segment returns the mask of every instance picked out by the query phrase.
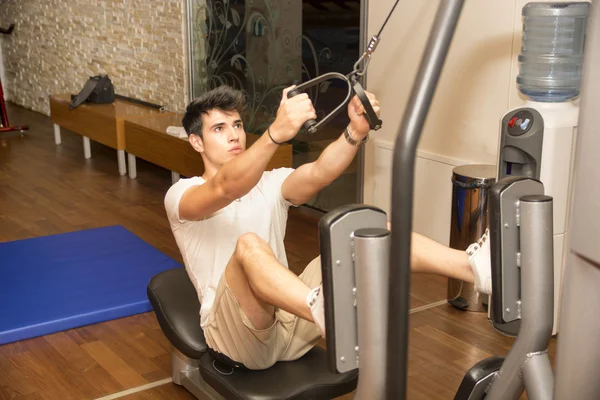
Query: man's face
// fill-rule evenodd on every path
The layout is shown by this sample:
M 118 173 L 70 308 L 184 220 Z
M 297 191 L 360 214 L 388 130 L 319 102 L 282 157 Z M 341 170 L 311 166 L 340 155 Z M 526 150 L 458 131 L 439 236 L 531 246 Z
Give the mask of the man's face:
M 246 136 L 241 118 L 237 111 L 226 112 L 218 109 L 210 110 L 207 115 L 202 115 L 203 121 L 203 139 L 189 137 L 193 147 L 203 155 L 206 168 L 212 167 L 219 168 L 234 157 L 239 154 L 245 151 L 246 141 Z

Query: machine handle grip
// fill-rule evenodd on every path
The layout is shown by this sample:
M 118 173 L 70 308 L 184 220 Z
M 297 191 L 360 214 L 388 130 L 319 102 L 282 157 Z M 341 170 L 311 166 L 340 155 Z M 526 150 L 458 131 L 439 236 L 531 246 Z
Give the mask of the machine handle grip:
M 304 130 L 308 133 L 312 134 L 316 132 L 316 128 L 317 122 L 315 119 L 308 119 L 303 125 Z M 289 97 L 287 98 L 291 98 L 298 95 L 302 93 L 302 91 L 298 88 L 297 88 L 290 90 L 287 95 Z
M 359 82 L 355 81 L 353 84 L 353 89 L 356 94 L 361 102 L 365 110 L 364 115 L 368 121 L 371 129 L 374 130 L 379 130 L 382 126 L 382 121 L 377 115 L 368 97 Z
M 315 134 L 320 128 L 328 123 L 346 107 L 350 101 L 353 92 L 349 79 L 345 76 L 336 72 L 330 72 L 312 79 L 299 85 L 287 93 L 287 97 L 291 98 L 301 93 L 308 88 L 315 86 L 324 81 L 332 79 L 338 79 L 343 81 L 348 85 L 346 97 L 343 102 L 318 122 L 313 119 L 306 121 L 303 126 L 306 132 L 310 134 Z

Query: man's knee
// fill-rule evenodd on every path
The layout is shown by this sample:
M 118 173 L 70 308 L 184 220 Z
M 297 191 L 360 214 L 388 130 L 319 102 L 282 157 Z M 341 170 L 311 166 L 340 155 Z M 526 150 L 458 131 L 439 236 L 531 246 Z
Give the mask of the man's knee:
M 235 251 L 235 254 L 239 261 L 247 257 L 251 257 L 257 253 L 255 252 L 260 252 L 271 251 L 268 243 L 255 233 L 251 232 L 243 234 L 238 238 Z

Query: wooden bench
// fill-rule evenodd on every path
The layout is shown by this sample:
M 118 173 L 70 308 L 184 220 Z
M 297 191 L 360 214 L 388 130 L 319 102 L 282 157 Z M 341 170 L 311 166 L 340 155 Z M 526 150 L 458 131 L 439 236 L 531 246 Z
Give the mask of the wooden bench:
M 203 175 L 204 167 L 200 154 L 193 149 L 187 138 L 180 138 L 167 133 L 168 126 L 181 127 L 183 114 L 164 114 L 142 118 L 128 119 L 124 122 L 125 142 L 125 149 L 128 154 L 129 177 L 134 180 L 137 176 L 136 163 L 136 156 L 142 159 L 171 171 L 173 183 L 177 181 L 180 176 L 190 177 Z M 267 170 L 283 167 L 292 167 L 292 145 L 286 144 L 279 147 L 268 165 Z M 253 134 L 247 134 L 247 148 L 260 137 Z
M 60 128 L 63 127 L 83 136 L 84 157 L 87 159 L 91 158 L 90 139 L 117 150 L 118 168 L 120 175 L 125 175 L 127 171 L 125 159 L 125 140 L 124 127 L 125 119 L 142 118 L 165 114 L 155 108 L 116 98 L 113 104 L 91 104 L 85 103 L 72 110 L 68 109 L 72 97 L 68 94 L 50 95 L 51 120 L 54 124 L 55 145 L 61 145 L 61 135 Z

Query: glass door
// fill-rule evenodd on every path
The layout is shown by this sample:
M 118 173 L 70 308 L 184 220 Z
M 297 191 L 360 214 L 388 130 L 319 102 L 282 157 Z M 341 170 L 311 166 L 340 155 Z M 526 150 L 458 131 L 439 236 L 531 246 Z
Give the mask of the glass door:
M 248 109 L 243 117 L 247 132 L 261 134 L 274 119 L 283 88 L 306 81 L 327 72 L 350 73 L 362 49 L 361 24 L 363 20 L 361 0 L 304 1 L 256 0 L 188 0 L 188 12 L 191 98 L 195 97 L 207 90 L 225 84 L 243 91 L 247 99 Z M 359 155 L 343 175 L 306 204 L 321 211 L 328 211 L 340 205 L 362 201 L 362 154 Z M 349 121 L 345 109 L 337 118 L 314 135 L 301 133 L 292 140 L 294 167 L 316 160 L 326 146 L 340 136 Z M 325 81 L 308 92 L 321 119 L 345 99 L 347 87 L 341 80 Z

